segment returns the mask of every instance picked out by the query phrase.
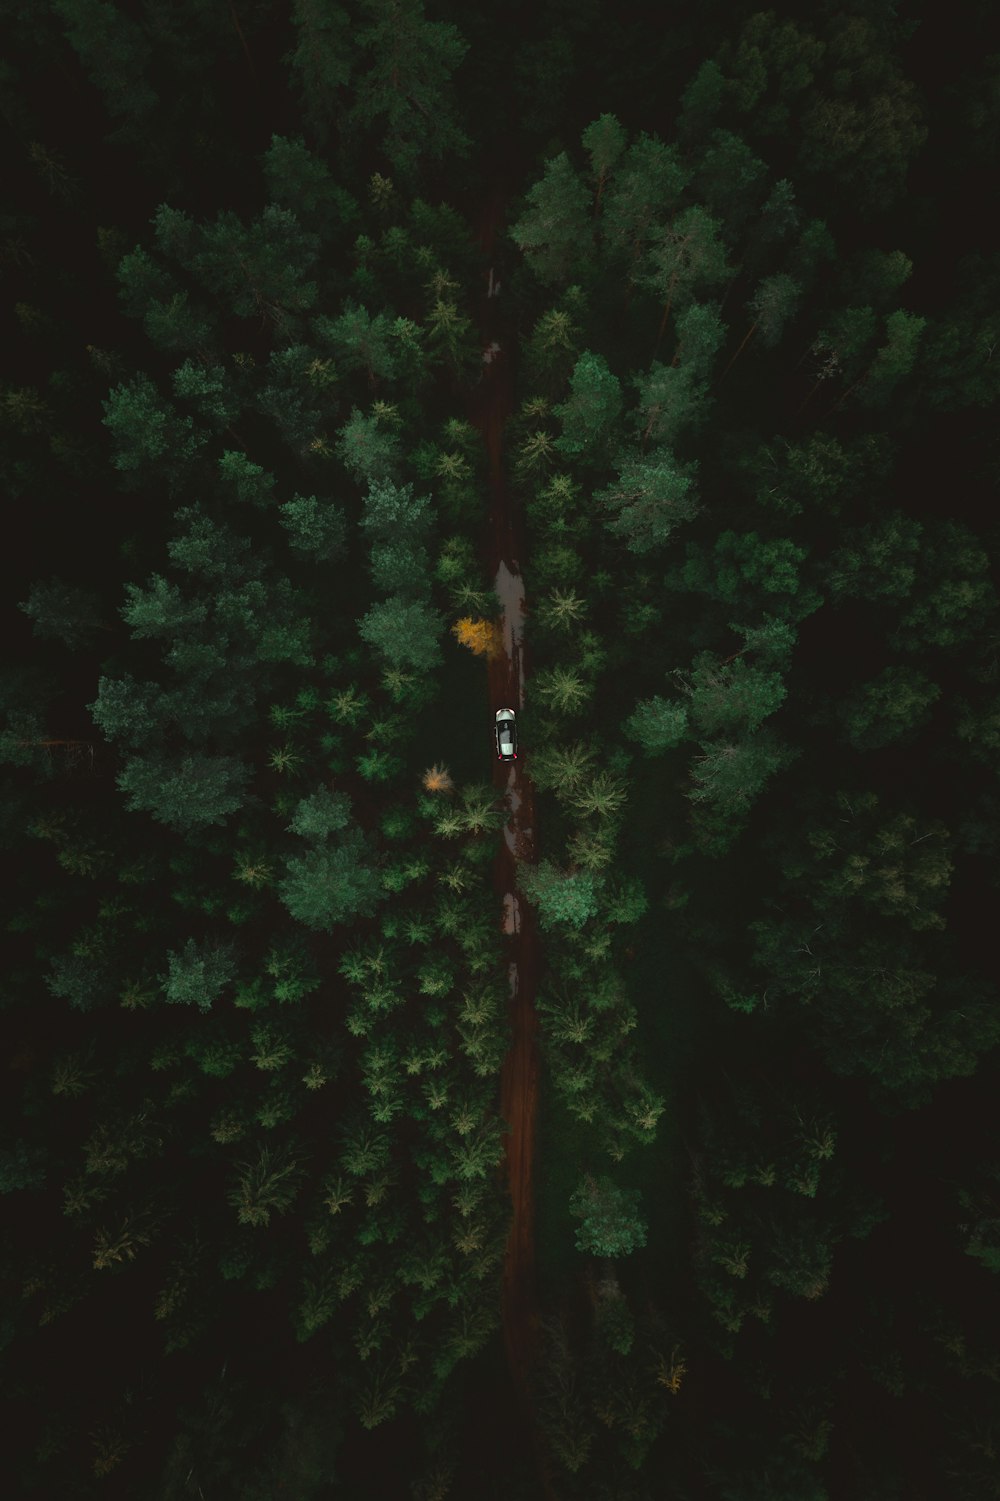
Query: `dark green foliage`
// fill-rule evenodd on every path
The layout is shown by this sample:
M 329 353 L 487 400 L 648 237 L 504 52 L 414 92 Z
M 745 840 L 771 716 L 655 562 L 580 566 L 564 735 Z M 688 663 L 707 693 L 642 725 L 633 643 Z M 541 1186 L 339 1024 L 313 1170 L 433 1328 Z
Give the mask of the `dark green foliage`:
M 601 207 L 600 236 L 610 257 L 630 273 L 647 248 L 654 225 L 671 215 L 691 174 L 682 165 L 674 148 L 651 136 L 641 135 L 629 147 L 613 171 Z
M 337 449 L 338 456 L 356 482 L 378 485 L 390 484 L 397 477 L 400 460 L 400 443 L 385 414 L 374 412 L 366 417 L 360 409 L 355 407 L 348 422 L 339 431 Z
M 817 609 L 822 601 L 819 594 L 803 582 L 800 570 L 807 552 L 788 538 L 766 538 L 755 532 L 739 534 L 727 530 L 716 539 L 711 558 L 693 544 L 688 544 L 681 578 L 685 587 L 745 612 L 765 611 L 788 620 L 797 620 Z
M 279 518 L 289 535 L 290 545 L 296 553 L 320 563 L 329 563 L 342 556 L 346 546 L 346 520 L 343 510 L 327 499 L 294 495 L 292 500 L 279 507 Z
M 786 323 L 795 313 L 801 294 L 801 287 L 789 276 L 783 272 L 762 280 L 747 306 L 754 319 L 754 325 L 761 343 L 772 348 L 779 340 Z
M 828 585 L 834 598 L 881 599 L 899 601 L 908 598 L 914 586 L 923 528 L 920 522 L 894 509 L 882 513 L 877 521 L 846 530 L 844 544 L 833 553 L 827 568 Z
M 250 769 L 236 757 L 201 754 L 174 756 L 164 752 L 130 757 L 118 778 L 118 785 L 130 810 L 148 812 L 159 822 L 184 833 L 202 826 L 220 824 L 241 805 Z
M 350 803 L 345 794 L 332 791 L 327 788 L 321 788 L 299 802 L 289 826 L 290 831 L 311 842 L 323 841 L 330 833 L 346 828 L 350 818 Z
M 894 59 L 879 45 L 872 21 L 856 16 L 831 24 L 826 49 L 827 78 L 823 89 L 810 96 L 802 117 L 803 135 L 799 158 L 804 168 L 832 175 L 870 212 L 883 207 L 903 190 L 911 160 L 928 135 L 922 105 L 913 83 L 901 77 Z
M 688 720 L 686 706 L 659 696 L 640 702 L 621 728 L 625 735 L 639 744 L 646 755 L 655 756 L 679 744 L 688 735 Z
M 549 862 L 542 861 L 538 866 L 521 866 L 518 877 L 519 885 L 537 909 L 541 925 L 546 929 L 564 926 L 578 929 L 597 913 L 600 883 L 591 873 L 584 871 L 569 873 L 561 871 Z
M 197 414 L 211 427 L 218 429 L 228 427 L 238 414 L 241 404 L 223 367 L 197 364 L 189 359 L 173 373 L 173 385 L 175 395 L 193 406 Z
M 588 191 L 564 151 L 546 163 L 544 175 L 528 192 L 524 213 L 510 228 L 511 237 L 527 258 L 536 276 L 546 285 L 567 281 L 580 258 L 590 237 L 588 217 Z
M 997 399 L 999 367 L 994 356 L 999 332 L 998 326 L 996 289 L 1000 275 L 1000 255 L 973 254 L 962 258 L 956 270 L 954 300 L 942 318 L 927 322 L 921 346 L 921 361 L 925 374 L 926 399 L 932 407 L 954 410 L 967 406 L 986 406 Z
M 380 145 L 392 168 L 406 180 L 416 177 L 425 162 L 436 164 L 451 155 L 466 155 L 472 143 L 458 122 L 450 102 L 448 85 L 468 48 L 457 26 L 449 22 L 426 20 L 423 0 L 360 0 L 366 23 L 355 34 L 358 57 L 354 86 L 354 102 L 347 119 L 354 125 L 381 132 Z
M 894 634 L 893 643 L 899 649 L 912 652 L 931 646 L 946 648 L 967 644 L 980 635 L 997 610 L 997 595 L 991 579 L 989 558 L 973 532 L 960 522 L 940 522 L 924 534 L 914 592 Z
M 746 470 L 757 480 L 756 501 L 765 510 L 785 516 L 794 516 L 811 511 L 819 515 L 837 517 L 849 505 L 864 496 L 877 494 L 891 467 L 891 454 L 882 435 L 867 435 L 847 445 L 829 434 L 817 433 L 796 441 L 780 438 L 763 446 L 745 462 Z M 893 512 L 884 512 L 890 522 Z M 910 527 L 919 525 L 909 520 Z
M 293 213 L 275 204 L 267 205 L 258 219 L 246 225 L 233 211 L 222 211 L 213 223 L 195 226 L 179 211 L 160 204 L 154 220 L 159 247 L 193 273 L 204 288 L 240 318 L 262 318 L 279 330 L 288 327 L 289 315 L 310 310 L 317 297 L 317 285 L 309 276 L 315 267 L 319 243 L 316 235 L 304 229 Z
M 581 140 L 589 155 L 595 186 L 595 198 L 600 202 L 609 176 L 614 170 L 627 144 L 627 133 L 614 115 L 606 114 L 590 124 L 582 133 Z
M 678 464 L 669 451 L 653 449 L 646 454 L 626 456 L 616 481 L 596 495 L 595 499 L 611 514 L 606 524 L 609 531 L 622 538 L 629 550 L 640 555 L 660 547 L 667 542 L 678 525 L 691 520 L 700 509 L 694 485 L 696 464 Z
M 114 448 L 113 463 L 117 469 L 131 476 L 137 484 L 162 475 L 174 486 L 178 484 L 191 460 L 205 441 L 208 434 L 198 430 L 190 416 L 181 416 L 159 396 L 152 381 L 146 375 L 137 375 L 127 384 L 116 386 L 103 404 L 105 413 L 104 424 L 111 431 Z
M 847 738 L 857 750 L 877 749 L 897 741 L 910 742 L 915 732 L 928 722 L 931 707 L 941 696 L 941 688 L 917 669 L 903 665 L 888 666 L 873 679 L 862 685 L 839 705 L 838 712 Z
M 958 1228 L 967 1237 L 964 1250 L 990 1272 L 1000 1273 L 1000 1165 L 995 1162 L 984 1162 L 977 1171 L 975 1187 L 961 1186 L 957 1192 L 958 1203 L 968 1218 Z
M 769 732 L 765 731 L 752 736 L 732 736 L 702 743 L 702 755 L 696 757 L 692 769 L 694 787 L 689 795 L 694 803 L 707 804 L 713 814 L 723 819 L 733 818 L 747 811 L 773 776 L 793 760 L 795 753 Z
M 345 236 L 357 223 L 360 213 L 357 202 L 335 179 L 325 161 L 310 151 L 301 136 L 288 138 L 273 134 L 268 150 L 262 156 L 263 174 L 269 200 L 294 213 L 306 229 L 316 231 L 326 240 L 336 240 Z M 328 23 L 336 24 L 337 7 L 325 6 Z M 306 12 L 306 5 L 296 4 L 296 13 L 301 16 Z
M 41 638 L 59 640 L 72 651 L 90 645 L 101 628 L 99 602 L 92 591 L 67 584 L 54 578 L 47 583 L 38 582 L 33 584 L 27 599 L 17 605 L 32 621 L 35 635 Z
M 677 121 L 678 136 L 688 148 L 699 147 L 706 141 L 716 122 L 726 97 L 727 81 L 717 62 L 713 58 L 701 63 L 683 91 Z
M 876 794 L 844 794 L 836 799 L 836 820 L 811 820 L 806 826 L 805 843 L 788 840 L 781 864 L 785 880 L 798 894 L 794 907 L 780 915 L 754 923 L 756 966 L 772 998 L 787 996 L 800 1005 L 821 1002 L 815 1021 L 816 1037 L 835 1072 L 870 1078 L 882 1098 L 924 1099 L 931 1081 L 974 1071 L 979 1054 L 1000 1038 L 1000 1028 L 982 983 L 972 974 L 960 988 L 949 975 L 937 976 L 926 934 L 945 929 L 943 907 L 953 868 L 947 830 L 907 812 L 883 813 Z
M 688 710 L 693 725 L 701 734 L 712 735 L 722 733 L 752 733 L 779 708 L 786 695 L 786 690 L 779 673 L 749 664 L 743 656 L 720 663 L 709 654 L 703 654 L 695 662 L 685 685 L 689 701 Z
M 162 980 L 164 997 L 170 1004 L 197 1005 L 203 1012 L 211 1009 L 236 973 L 235 953 L 231 944 L 199 943 L 189 938 L 180 950 L 172 951 L 168 954 L 168 969 Z
M 5 1095 L 0 1187 L 10 1212 L 2 1243 L 7 1488 L 20 1496 L 278 1497 L 564 1494 L 583 1501 L 978 1498 L 996 1487 L 997 1169 L 991 1142 L 998 1045 L 993 915 L 1000 841 L 995 498 L 998 264 L 989 233 L 997 68 L 989 5 L 976 0 L 944 36 L 927 9 L 871 0 L 793 10 L 712 5 L 658 13 L 552 0 L 511 13 L 409 0 L 53 3 L 2 7 L 0 81 L 10 183 L 0 221 L 0 264 L 10 315 L 0 387 L 10 648 L 39 662 L 2 673 Z M 534 975 L 541 1061 L 535 1150 L 537 1306 L 499 1297 L 511 1227 L 505 1156 L 510 1022 Z M 454 645 L 448 624 L 494 617 L 496 547 L 523 573 L 526 609 L 510 674 Z M 496 1403 L 499 1366 L 539 1316 L 528 1401 L 541 1443 Z M 490 711 L 520 687 L 522 758 L 490 785 Z
M 259 575 L 261 566 L 252 553 L 249 539 L 239 535 L 226 526 L 218 524 L 196 507 L 184 507 L 175 514 L 175 521 L 187 527 L 168 542 L 167 551 L 171 562 L 178 568 L 198 579 L 210 580 L 217 584 L 225 582 L 232 586 Z M 127 587 L 133 602 L 141 597 L 141 592 Z M 123 610 L 124 617 L 131 622 L 129 614 Z
M 562 432 L 555 444 L 562 452 L 574 456 L 600 460 L 606 449 L 623 405 L 620 383 L 603 358 L 586 352 L 578 359 L 571 375 L 569 397 L 563 405 L 554 408 L 554 415 L 562 422 Z
M 261 507 L 269 505 L 273 497 L 274 478 L 259 465 L 252 462 L 247 455 L 236 450 L 225 450 L 218 462 L 219 477 L 226 491 L 238 502 L 249 503 Z
M 586 1175 L 569 1202 L 570 1213 L 583 1221 L 574 1238 L 578 1250 L 602 1257 L 620 1257 L 646 1244 L 646 1226 L 639 1212 L 639 1193 L 635 1190 L 622 1189 L 606 1176 L 596 1178 Z
M 390 482 L 372 479 L 369 483 L 360 524 L 371 544 L 397 542 L 415 547 L 426 540 L 433 519 L 430 498 L 426 496 L 414 496 L 412 485 L 398 486 Z
M 711 135 L 708 146 L 699 163 L 693 186 L 698 199 L 732 236 L 742 230 L 747 220 L 763 199 L 766 174 L 766 165 L 743 140 L 731 132 L 717 128 Z
M 44 1151 L 19 1139 L 12 1146 L 0 1149 L 0 1193 L 8 1194 L 22 1190 L 37 1190 L 44 1187 L 46 1179 Z
M 277 887 L 282 901 L 295 919 L 313 931 L 325 932 L 356 917 L 371 915 L 381 897 L 381 885 L 361 835 L 354 829 L 334 846 L 319 843 L 307 853 L 287 860 L 285 875 Z
M 639 282 L 662 298 L 667 307 L 683 311 L 696 296 L 715 289 L 732 274 L 722 236 L 723 221 L 698 205 L 693 205 L 656 230 L 651 239 L 644 265 L 646 269 L 639 276 Z
M 346 8 L 321 0 L 294 0 L 292 11 L 294 46 L 283 59 L 300 88 L 304 116 L 320 143 L 327 141 L 330 122 L 342 107 L 343 89 L 350 79 L 355 52 L 351 39 L 353 22 Z
M 70 953 L 58 956 L 52 960 L 50 971 L 45 977 L 45 983 L 52 994 L 65 1000 L 74 1011 L 88 1012 L 97 1006 L 107 1005 L 112 997 L 112 973 L 106 953 L 89 951 L 85 942 L 78 953 L 76 946 Z
M 411 667 L 422 674 L 431 670 L 441 661 L 441 641 L 443 634 L 443 622 L 439 614 L 427 603 L 421 600 L 408 600 L 398 593 L 376 604 L 357 623 L 360 636 L 388 665 L 395 667 Z
M 67 39 L 79 56 L 84 68 L 101 95 L 110 115 L 132 120 L 147 118 L 159 100 L 146 78 L 153 47 L 140 24 L 106 0 L 53 0 L 53 8 L 63 25 Z

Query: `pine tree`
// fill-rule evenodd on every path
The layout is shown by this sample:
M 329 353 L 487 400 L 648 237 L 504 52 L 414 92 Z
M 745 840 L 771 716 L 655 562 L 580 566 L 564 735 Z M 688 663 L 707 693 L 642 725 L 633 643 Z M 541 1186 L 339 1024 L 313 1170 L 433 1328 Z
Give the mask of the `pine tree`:
M 347 542 L 347 522 L 344 510 L 328 499 L 295 494 L 292 499 L 278 507 L 279 520 L 289 535 L 289 544 L 295 554 L 319 563 L 332 563 L 345 554 Z
M 615 482 L 595 494 L 594 499 L 608 514 L 605 525 L 609 531 L 623 539 L 630 552 L 642 555 L 664 546 L 677 526 L 692 519 L 698 513 L 699 503 L 694 484 L 697 471 L 697 463 L 680 464 L 666 448 L 624 455 L 619 460 L 619 473 Z
M 622 726 L 622 731 L 627 737 L 636 741 L 647 756 L 657 756 L 678 745 L 688 734 L 688 711 L 684 704 L 670 701 L 658 695 L 640 702 Z
M 570 1200 L 569 1207 L 571 1215 L 583 1221 L 576 1233 L 575 1243 L 578 1250 L 602 1257 L 616 1257 L 628 1254 L 646 1243 L 646 1227 L 639 1211 L 640 1191 L 618 1187 L 608 1176 L 597 1177 L 585 1172 Z
M 93 591 L 68 584 L 57 578 L 51 578 L 47 583 L 39 582 L 32 584 L 27 599 L 18 604 L 18 608 L 32 620 L 35 635 L 43 639 L 58 640 L 74 651 L 90 646 L 100 630 L 106 629 L 101 622 L 99 600 Z
M 682 163 L 675 148 L 652 136 L 641 134 L 618 162 L 603 199 L 600 227 L 602 245 L 614 265 L 625 271 L 629 284 L 633 282 L 647 249 L 657 238 L 660 227 L 676 207 L 691 174 Z
M 570 873 L 562 871 L 550 861 L 543 861 L 535 866 L 520 864 L 518 872 L 518 886 L 537 910 L 540 924 L 544 930 L 566 928 L 579 929 L 598 912 L 601 880 L 592 873 L 585 871 Z
M 568 283 L 592 240 L 592 232 L 588 218 L 589 194 L 567 154 L 564 152 L 546 162 L 544 174 L 527 192 L 524 211 L 509 231 L 512 239 L 525 256 L 535 275 L 546 286 Z
M 240 1164 L 239 1176 L 229 1189 L 228 1201 L 236 1210 L 240 1225 L 267 1227 L 273 1213 L 284 1214 L 289 1210 L 299 1192 L 305 1172 L 301 1158 L 291 1144 L 275 1147 L 261 1146 L 256 1155 Z
M 554 408 L 552 413 L 562 422 L 562 432 L 555 445 L 562 452 L 575 458 L 600 463 L 606 451 L 623 405 L 620 383 L 602 356 L 586 352 L 578 358 L 570 378 L 570 390 L 566 403 Z
M 356 54 L 352 41 L 354 27 L 349 13 L 341 6 L 322 0 L 294 0 L 292 15 L 296 46 L 281 59 L 291 72 L 301 93 L 304 116 L 320 145 L 326 145 L 331 122 L 335 121 L 343 107 L 345 89 L 350 79 Z
M 349 831 L 336 846 L 316 845 L 305 854 L 287 859 L 284 876 L 278 883 L 278 895 L 295 919 L 314 931 L 329 932 L 336 924 L 350 921 L 354 916 L 371 916 L 382 896 L 381 884 L 360 831 Z
M 242 805 L 250 768 L 235 757 L 196 753 L 178 756 L 163 752 L 129 756 L 117 780 L 129 809 L 148 811 L 156 820 L 183 833 L 206 824 L 220 824 Z
M 129 383 L 116 386 L 102 405 L 105 412 L 104 424 L 111 431 L 115 450 L 113 461 L 115 468 L 133 478 L 135 485 L 163 475 L 171 489 L 177 489 L 188 472 L 191 461 L 207 438 L 207 433 L 196 428 L 191 416 L 180 417 L 173 408 L 159 396 L 152 381 L 146 375 L 136 375 Z
M 362 0 L 362 8 L 371 21 L 354 34 L 359 54 L 353 83 L 354 101 L 347 115 L 349 123 L 370 128 L 377 123 L 384 130 L 381 146 L 392 167 L 404 180 L 416 179 L 424 162 L 438 163 L 450 156 L 467 156 L 471 144 L 454 115 L 450 100 L 450 80 L 469 47 L 454 23 L 426 20 L 423 0 Z
M 407 600 L 396 594 L 371 607 L 357 623 L 360 636 L 390 666 L 411 667 L 419 673 L 429 673 L 441 663 L 440 637 L 444 622 L 426 601 Z

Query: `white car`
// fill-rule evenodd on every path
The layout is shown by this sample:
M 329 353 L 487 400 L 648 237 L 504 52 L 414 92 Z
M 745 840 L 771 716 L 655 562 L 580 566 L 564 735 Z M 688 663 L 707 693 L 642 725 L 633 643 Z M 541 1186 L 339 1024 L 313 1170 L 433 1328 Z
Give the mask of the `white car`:
M 496 712 L 495 721 L 495 732 L 497 755 L 500 762 L 507 762 L 517 759 L 517 741 L 516 720 L 514 711 L 508 708 L 501 708 Z

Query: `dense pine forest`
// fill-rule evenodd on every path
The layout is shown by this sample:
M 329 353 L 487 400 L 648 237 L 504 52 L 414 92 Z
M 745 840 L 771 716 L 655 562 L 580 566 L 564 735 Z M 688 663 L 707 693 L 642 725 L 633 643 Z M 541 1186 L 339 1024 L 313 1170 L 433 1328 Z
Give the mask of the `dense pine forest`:
M 1000 134 L 1000 43 L 992 0 L 516 1 L 391 0 L 0 0 L 0 110 L 7 130 L 0 221 L 0 464 L 5 502 L 0 748 L 4 934 L 0 1249 L 5 1497 L 120 1501 L 982 1501 L 1000 1497 L 1000 523 L 1000 256 L 994 218 Z M 517 710 L 518 761 L 498 763 L 492 721 L 505 704 Z

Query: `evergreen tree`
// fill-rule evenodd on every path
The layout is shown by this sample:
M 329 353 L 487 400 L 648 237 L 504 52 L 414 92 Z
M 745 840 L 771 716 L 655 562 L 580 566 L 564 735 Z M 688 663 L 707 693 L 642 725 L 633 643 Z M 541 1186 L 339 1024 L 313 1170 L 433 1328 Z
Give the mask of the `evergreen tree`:
M 133 121 L 146 120 L 160 101 L 148 79 L 152 47 L 139 22 L 104 0 L 53 0 L 53 8 L 64 26 L 67 39 L 80 58 L 82 65 L 102 96 L 110 115 Z
M 419 673 L 428 673 L 440 664 L 442 658 L 440 641 L 444 622 L 428 603 L 422 600 L 408 600 L 398 593 L 371 606 L 366 615 L 357 621 L 360 637 L 391 667 L 400 668 L 411 667 Z
M 236 970 L 234 950 L 230 944 L 199 944 L 193 939 L 188 939 L 180 950 L 172 951 L 168 954 L 168 970 L 162 981 L 165 999 L 172 1004 L 196 1005 L 203 1011 L 210 1010 L 224 989 L 233 980 Z
M 585 1173 L 569 1202 L 570 1213 L 582 1220 L 575 1242 L 578 1250 L 602 1257 L 616 1257 L 628 1254 L 646 1243 L 647 1228 L 639 1212 L 640 1191 L 621 1188 L 606 1176 L 596 1178 Z
M 147 376 L 139 374 L 127 384 L 117 385 L 102 404 L 105 412 L 104 424 L 111 432 L 114 445 L 114 467 L 131 477 L 134 486 L 164 476 L 172 489 L 178 487 L 188 470 L 191 461 L 208 436 L 203 430 L 197 430 L 191 416 L 180 417 L 169 403 L 160 398 L 153 383 Z
M 117 780 L 129 809 L 149 812 L 159 822 L 184 833 L 207 824 L 220 824 L 242 805 L 250 769 L 235 757 L 203 754 L 177 755 L 162 752 L 129 757 Z
M 546 161 L 543 177 L 527 192 L 524 210 L 509 231 L 511 238 L 523 253 L 537 278 L 546 286 L 568 283 L 592 239 L 588 217 L 589 193 L 566 152 Z
M 301 93 L 305 118 L 320 145 L 325 145 L 329 135 L 329 127 L 343 108 L 345 90 L 351 77 L 357 49 L 352 45 L 353 26 L 351 17 L 344 7 L 321 0 L 294 0 L 292 11 L 295 45 L 282 59 L 292 74 Z
M 603 246 L 614 264 L 624 269 L 631 283 L 648 247 L 657 240 L 660 227 L 676 207 L 691 174 L 680 161 L 677 149 L 643 133 L 628 149 L 617 165 L 608 185 L 601 207 L 600 233 Z
M 637 704 L 635 709 L 622 726 L 623 733 L 638 743 L 646 756 L 656 756 L 678 745 L 688 735 L 688 716 L 686 707 L 680 703 L 670 701 L 660 696 L 655 696 Z
M 540 924 L 544 930 L 563 926 L 579 929 L 598 911 L 601 880 L 591 872 L 583 871 L 568 873 L 560 870 L 549 861 L 543 861 L 536 865 L 522 865 L 518 872 L 518 886 L 537 909 Z
M 289 543 L 294 553 L 319 563 L 331 563 L 342 557 L 346 549 L 347 525 L 344 510 L 328 499 L 295 494 L 292 499 L 278 507 L 279 520 L 289 535 Z
M 360 212 L 357 202 L 335 179 L 326 162 L 310 151 L 301 137 L 283 137 L 275 134 L 261 160 L 268 198 L 279 206 L 293 212 L 306 229 L 318 233 L 324 243 L 343 239 L 358 223 Z M 335 28 L 339 17 L 343 16 L 336 6 L 323 6 L 327 21 Z M 350 57 L 351 48 L 345 33 L 343 47 L 333 67 L 342 66 L 344 57 Z M 295 0 L 296 21 L 305 13 L 309 0 Z M 324 107 L 330 109 L 331 97 L 329 92 Z
M 450 155 L 466 156 L 471 143 L 455 117 L 449 95 L 449 83 L 469 47 L 454 23 L 426 20 L 423 0 L 360 0 L 369 23 L 355 33 L 358 57 L 353 85 L 354 100 L 347 117 L 350 124 L 370 128 L 377 123 L 384 131 L 381 146 L 392 167 L 405 179 L 415 178 L 424 161 L 439 163 Z
M 631 552 L 641 555 L 663 546 L 678 525 L 690 520 L 697 514 L 699 506 L 694 484 L 697 467 L 695 463 L 679 464 L 667 448 L 640 454 L 621 456 L 618 480 L 593 497 L 610 515 L 605 524 L 609 531 L 621 537 Z
M 928 722 L 932 705 L 942 696 L 940 687 L 917 669 L 901 664 L 887 666 L 873 679 L 863 684 L 838 705 L 838 715 L 850 744 L 859 750 L 874 750 L 895 742 L 910 743 L 916 731 Z
M 360 830 L 351 829 L 334 845 L 317 842 L 306 854 L 290 858 L 286 863 L 284 876 L 277 885 L 280 898 L 295 919 L 314 931 L 329 932 L 336 924 L 347 922 L 358 916 L 366 917 L 372 914 L 382 896 L 381 883 Z
M 562 434 L 556 441 L 556 447 L 570 456 L 600 461 L 606 449 L 621 411 L 623 402 L 619 381 L 609 368 L 603 357 L 586 352 L 577 361 L 570 378 L 570 392 L 566 403 L 554 408 L 554 415 L 562 422 Z
M 18 604 L 18 608 L 32 620 L 34 634 L 42 639 L 59 640 L 72 651 L 90 646 L 102 627 L 98 597 L 93 591 L 70 585 L 56 578 L 51 578 L 48 583 L 38 582 L 32 585 L 26 600 Z

